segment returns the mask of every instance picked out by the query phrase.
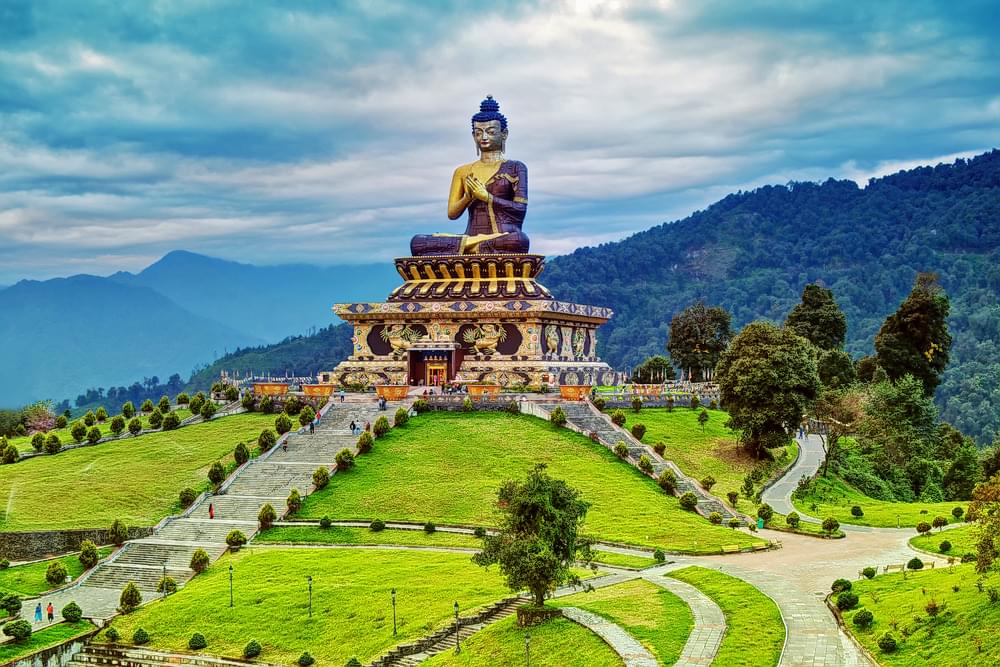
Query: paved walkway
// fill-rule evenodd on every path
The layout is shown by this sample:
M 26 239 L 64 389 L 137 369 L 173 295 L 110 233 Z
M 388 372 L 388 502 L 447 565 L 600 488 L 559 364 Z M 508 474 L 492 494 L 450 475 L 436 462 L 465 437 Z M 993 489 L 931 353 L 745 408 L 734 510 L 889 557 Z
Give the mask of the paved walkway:
M 799 480 L 803 477 L 812 477 L 819 469 L 825 457 L 822 441 L 818 435 L 810 434 L 803 438 L 798 439 L 800 451 L 797 461 L 781 478 L 761 493 L 762 502 L 769 504 L 777 513 L 787 514 L 796 510 L 791 501 L 792 493 L 796 490 Z M 803 521 L 818 523 L 822 522 L 812 517 L 804 516 L 799 512 Z
M 714 601 L 696 588 L 685 582 L 665 577 L 660 574 L 644 574 L 643 579 L 669 591 L 681 598 L 691 609 L 694 619 L 694 625 L 675 667 L 698 667 L 711 664 L 717 654 L 727 627 L 722 610 Z
M 563 616 L 587 628 L 602 638 L 622 659 L 626 667 L 658 667 L 658 663 L 651 653 L 639 642 L 621 627 L 596 614 L 574 607 L 562 607 Z

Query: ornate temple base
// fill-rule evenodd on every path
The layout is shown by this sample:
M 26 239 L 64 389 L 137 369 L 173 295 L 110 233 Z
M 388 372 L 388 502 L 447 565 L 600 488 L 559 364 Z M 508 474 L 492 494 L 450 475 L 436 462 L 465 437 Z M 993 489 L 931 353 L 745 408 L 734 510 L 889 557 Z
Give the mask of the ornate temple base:
M 551 295 L 545 287 L 535 280 L 544 267 L 544 256 L 532 255 L 492 254 L 480 255 L 430 256 L 397 258 L 395 262 L 396 269 L 405 282 L 390 295 L 389 301 L 402 301 L 436 299 L 551 299 Z

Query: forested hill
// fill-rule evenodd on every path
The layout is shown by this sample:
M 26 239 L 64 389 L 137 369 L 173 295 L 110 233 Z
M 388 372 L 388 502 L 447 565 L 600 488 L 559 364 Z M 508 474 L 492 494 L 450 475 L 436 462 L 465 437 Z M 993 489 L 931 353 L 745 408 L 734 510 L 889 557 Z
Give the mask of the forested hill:
M 936 271 L 951 299 L 952 360 L 936 396 L 944 418 L 982 443 L 989 443 L 1000 424 L 1000 185 L 1000 151 L 946 165 L 919 168 L 872 180 L 864 189 L 851 181 L 789 184 L 736 193 L 680 221 L 663 224 L 619 242 L 579 250 L 549 261 L 542 281 L 558 299 L 613 307 L 616 316 L 601 331 L 600 353 L 615 366 L 635 365 L 648 355 L 664 352 L 671 315 L 698 299 L 730 309 L 736 327 L 758 318 L 782 321 L 808 283 L 816 280 L 831 288 L 849 320 L 847 348 L 855 357 L 872 352 L 874 336 L 885 317 L 894 311 L 910 289 L 917 271 Z

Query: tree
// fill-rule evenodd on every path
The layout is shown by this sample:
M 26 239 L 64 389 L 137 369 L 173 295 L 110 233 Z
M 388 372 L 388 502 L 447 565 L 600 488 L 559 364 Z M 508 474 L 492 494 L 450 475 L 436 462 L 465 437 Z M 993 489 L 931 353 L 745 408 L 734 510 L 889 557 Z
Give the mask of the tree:
M 554 479 L 545 473 L 545 464 L 537 464 L 524 482 L 509 480 L 503 483 L 498 492 L 498 505 L 501 514 L 497 533 L 484 537 L 483 549 L 473 557 L 473 561 L 484 568 L 497 563 L 509 587 L 513 591 L 528 589 L 537 607 L 543 606 L 546 594 L 563 582 L 577 580 L 571 569 L 577 557 L 579 529 L 587 513 L 588 504 L 581 499 L 579 492 L 560 480 Z
M 827 517 L 822 523 L 822 529 L 829 535 L 831 535 L 838 530 L 840 526 L 839 521 L 832 517 Z
M 88 427 L 94 426 L 97 421 L 96 414 L 92 411 L 88 411 L 83 418 L 83 423 Z
M 117 436 L 123 433 L 126 427 L 126 423 L 125 418 L 121 415 L 117 415 L 111 419 L 110 425 L 110 429 L 113 434 Z
M 250 457 L 249 449 L 247 447 L 245 443 L 241 442 L 237 444 L 234 450 L 234 459 L 238 465 L 242 465 L 248 461 Z
M 817 361 L 817 369 L 820 380 L 824 386 L 833 388 L 846 387 L 854 383 L 857 377 L 854 365 L 849 354 L 839 349 L 837 350 L 824 350 L 819 353 Z
M 916 278 L 913 289 L 894 314 L 888 317 L 875 337 L 875 347 L 878 364 L 887 374 L 890 380 L 896 381 L 908 374 L 916 378 L 922 383 L 925 395 L 931 396 L 939 383 L 943 372 L 948 363 L 952 339 L 948 329 L 947 322 L 950 306 L 948 298 L 939 285 L 935 274 L 921 273 Z
M 801 302 L 794 307 L 786 319 L 785 326 L 809 341 L 816 347 L 822 350 L 839 350 L 844 345 L 847 328 L 847 318 L 834 299 L 832 291 L 817 284 L 809 284 L 804 287 L 801 297 Z
M 161 427 L 163 431 L 175 430 L 175 429 L 179 428 L 181 422 L 180 418 L 174 410 L 165 415 L 162 419 Z
M 45 451 L 50 454 L 55 454 L 59 452 L 61 448 L 61 442 L 58 436 L 54 433 L 50 433 L 46 438 L 45 443 Z
M 674 364 L 686 371 L 688 380 L 712 379 L 713 373 L 722 353 L 732 339 L 731 314 L 722 307 L 706 307 L 702 301 L 698 301 L 673 317 L 671 321 L 667 349 Z
M 261 508 L 258 515 L 258 519 L 260 530 L 263 531 L 269 529 L 277 518 L 276 512 L 273 506 L 269 503 L 265 503 Z
M 102 423 L 107 420 L 108 416 L 106 409 L 102 406 L 99 406 L 95 414 L 97 421 Z
M 60 560 L 52 560 L 47 568 L 45 576 L 47 581 L 51 586 L 55 587 L 65 583 L 68 573 L 66 568 Z
M 141 407 L 141 412 L 149 413 L 153 412 L 154 408 L 153 402 L 149 399 L 147 399 L 142 402 Z
M 169 412 L 171 406 L 169 396 L 163 395 L 159 400 L 157 406 L 161 413 L 165 414 Z
M 87 441 L 91 444 L 95 444 L 100 441 L 102 436 L 100 428 L 97 426 L 92 426 L 87 432 Z
M 946 499 L 951 500 L 965 500 L 970 498 L 973 490 L 982 477 L 982 468 L 979 461 L 979 451 L 971 438 L 962 438 L 961 443 L 951 457 L 951 463 L 943 477 L 943 488 Z
M 200 409 L 199 413 L 203 419 L 207 421 L 211 419 L 217 411 L 217 407 L 214 401 L 210 400 L 205 400 Z
M 298 420 L 301 426 L 306 426 L 315 419 L 315 411 L 311 406 L 307 405 L 300 410 Z
M 286 506 L 289 514 L 293 514 L 297 512 L 301 509 L 302 501 L 300 493 L 297 488 L 292 488 L 286 500 Z
M 136 584 L 130 581 L 125 586 L 120 596 L 119 607 L 123 613 L 129 613 L 138 607 L 142 601 L 142 596 L 140 591 Z
M 662 355 L 655 355 L 647 358 L 640 366 L 635 367 L 632 371 L 631 382 L 643 384 L 661 383 L 675 379 L 675 371 L 669 359 Z
M 781 329 L 768 322 L 759 321 L 747 325 L 733 340 L 729 348 L 721 355 L 716 376 L 719 385 L 722 405 L 731 414 L 726 426 L 740 432 L 740 442 L 759 459 L 769 457 L 768 448 L 782 446 L 787 442 L 789 429 L 798 425 L 810 404 L 816 399 L 820 386 L 810 343 L 788 329 Z
M 709 415 L 707 410 L 703 409 L 699 412 L 698 418 L 698 422 L 701 426 L 704 433 L 705 428 L 709 420 Z
M 196 574 L 200 574 L 206 570 L 210 564 L 210 558 L 205 550 L 199 547 L 193 553 L 190 561 L 189 566 Z
M 138 417 L 133 417 L 128 424 L 128 429 L 129 433 L 135 436 L 141 433 L 143 427 L 141 421 Z
M 162 425 L 163 420 L 163 416 L 158 408 L 154 408 L 154 410 L 149 414 L 148 421 L 150 427 L 154 429 L 159 429 Z
M 210 467 L 208 474 L 208 478 L 213 485 L 218 486 L 225 480 L 225 469 L 219 461 L 215 461 Z
M 824 388 L 813 405 L 811 411 L 813 418 L 825 425 L 825 429 L 819 429 L 819 435 L 824 452 L 824 459 L 820 476 L 827 476 L 830 461 L 835 457 L 846 437 L 854 433 L 860 420 L 863 397 L 859 392 L 842 389 Z
M 76 443 L 82 442 L 87 433 L 87 426 L 83 421 L 77 420 L 73 425 L 70 432 L 73 439 Z
M 987 481 L 977 485 L 972 495 L 972 502 L 969 507 L 968 517 L 977 524 L 976 542 L 977 546 L 976 561 L 976 571 L 983 574 L 989 570 L 1000 553 L 1000 474 L 996 474 Z
M 280 436 L 290 431 L 292 427 L 292 423 L 288 415 L 282 412 L 275 420 L 275 429 Z
M 265 452 L 275 445 L 277 441 L 277 437 L 273 430 L 267 429 L 263 429 L 258 438 L 258 446 L 261 452 Z
M 11 637 L 13 642 L 22 642 L 26 641 L 31 637 L 32 631 L 31 623 L 24 619 L 20 619 L 6 623 L 3 627 L 3 633 L 7 636 Z
M 121 546 L 128 538 L 128 530 L 124 522 L 119 519 L 115 519 L 112 524 L 108 536 L 109 540 L 117 546 Z
M 99 559 L 99 554 L 95 543 L 89 540 L 84 540 L 81 544 L 81 548 L 78 559 L 85 570 L 95 566 Z
M 126 401 L 121 408 L 121 414 L 127 419 L 131 419 L 135 414 L 135 409 L 134 405 L 132 401 Z

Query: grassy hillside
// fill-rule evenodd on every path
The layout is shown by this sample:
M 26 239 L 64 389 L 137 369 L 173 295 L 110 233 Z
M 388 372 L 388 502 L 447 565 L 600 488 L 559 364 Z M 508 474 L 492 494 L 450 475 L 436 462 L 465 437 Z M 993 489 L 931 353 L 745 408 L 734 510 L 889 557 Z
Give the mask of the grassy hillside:
M 207 470 L 213 461 L 230 457 L 237 442 L 255 440 L 263 428 L 273 427 L 274 416 L 252 413 L 236 415 L 172 431 L 156 433 L 63 452 L 54 456 L 42 456 L 4 467 L 0 480 L 0 507 L 3 511 L 0 531 L 13 531 L 108 527 L 116 517 L 136 526 L 151 525 L 178 508 L 178 492 L 188 486 L 200 491 L 208 487 Z
M 46 435 L 54 434 L 58 437 L 63 446 L 77 444 L 73 438 L 71 432 L 72 421 L 66 428 L 49 431 Z M 9 442 L 17 447 L 20 452 L 28 452 L 33 451 L 30 435 L 10 438 Z M 110 428 L 111 416 L 104 423 L 94 423 L 100 430 L 103 437 L 108 437 L 113 435 Z M 181 421 L 191 416 L 190 409 L 182 408 L 173 411 Z M 136 415 L 140 418 L 144 428 L 151 428 L 148 415 L 139 411 Z M 127 435 L 129 431 L 122 432 Z
M 586 438 L 533 417 L 490 413 L 432 413 L 417 418 L 376 442 L 373 453 L 358 457 L 357 466 L 346 474 L 336 474 L 327 488 L 306 498 L 300 516 L 306 518 L 409 520 L 480 525 L 493 525 L 496 490 L 505 479 L 522 478 L 539 461 L 548 464 L 548 473 L 573 485 L 591 505 L 583 530 L 602 539 L 688 552 L 710 552 L 730 544 L 749 544 L 757 540 L 743 533 L 709 524 L 704 518 L 680 508 L 676 498 L 664 494 L 653 481 Z

